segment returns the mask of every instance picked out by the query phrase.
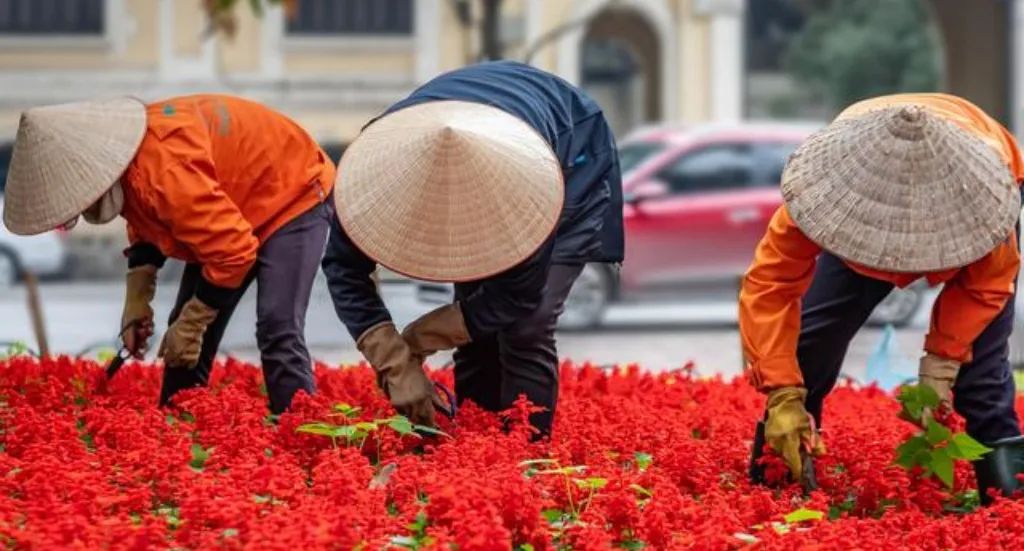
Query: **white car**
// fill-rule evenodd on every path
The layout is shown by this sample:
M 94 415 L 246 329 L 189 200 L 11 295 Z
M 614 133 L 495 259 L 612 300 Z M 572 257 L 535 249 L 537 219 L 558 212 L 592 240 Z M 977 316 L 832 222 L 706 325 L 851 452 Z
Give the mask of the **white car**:
M 20 236 L 12 234 L 0 221 L 0 288 L 6 288 L 21 280 L 24 274 L 28 272 L 42 278 L 47 278 L 65 275 L 69 266 L 69 256 L 63 234 L 53 231 L 33 236 Z M 6 182 L 7 170 L 10 162 L 11 144 L 0 144 L 0 212 L 3 207 L 2 190 Z
M 42 278 L 50 278 L 64 275 L 68 267 L 68 254 L 63 235 L 56 231 L 30 236 L 21 236 L 12 234 L 0 222 L 0 288 L 6 288 L 21 280 L 23 275 L 28 272 Z M 0 210 L 4 203 L 0 200 Z

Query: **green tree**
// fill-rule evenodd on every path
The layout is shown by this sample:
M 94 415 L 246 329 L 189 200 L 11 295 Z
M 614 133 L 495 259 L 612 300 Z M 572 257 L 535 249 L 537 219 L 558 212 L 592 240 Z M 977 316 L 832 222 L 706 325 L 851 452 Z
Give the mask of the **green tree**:
M 838 109 L 867 97 L 902 92 L 934 91 L 940 85 L 941 71 L 938 38 L 927 9 L 921 0 L 803 0 L 808 16 L 804 29 L 791 43 L 786 54 L 785 64 L 790 73 L 799 81 L 821 95 L 832 108 Z

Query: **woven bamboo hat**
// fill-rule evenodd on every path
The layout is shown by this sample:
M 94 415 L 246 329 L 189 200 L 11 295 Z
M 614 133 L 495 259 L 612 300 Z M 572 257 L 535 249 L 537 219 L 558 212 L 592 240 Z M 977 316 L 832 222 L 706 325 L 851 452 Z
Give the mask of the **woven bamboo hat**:
M 497 108 L 477 103 L 454 101 L 441 101 L 419 104 L 393 112 L 370 124 L 346 150 L 340 162 L 334 195 L 339 221 L 355 245 L 370 257 L 393 271 L 418 279 L 451 282 L 478 280 L 508 269 L 531 256 L 554 231 L 562 210 L 564 186 L 559 162 L 548 143 L 527 123 Z
M 788 212 L 798 227 L 814 242 L 838 256 L 867 267 L 892 272 L 924 273 L 965 266 L 988 254 L 1012 232 L 1021 210 L 1019 191 L 1006 163 L 992 147 L 959 127 L 915 105 L 879 109 L 855 118 L 836 121 L 804 142 L 791 157 L 783 173 L 782 190 Z
M 119 178 L 134 156 L 146 130 L 146 115 L 144 103 L 134 98 L 119 98 L 62 104 L 29 109 L 22 114 L 13 150 L 5 191 L 3 220 L 7 228 L 15 234 L 28 235 L 49 231 L 74 218 L 100 198 Z

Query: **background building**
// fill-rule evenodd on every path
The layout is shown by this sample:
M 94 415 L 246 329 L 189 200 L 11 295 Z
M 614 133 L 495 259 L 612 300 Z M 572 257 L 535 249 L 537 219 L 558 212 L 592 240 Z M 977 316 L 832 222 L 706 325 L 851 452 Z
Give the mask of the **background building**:
M 968 97 L 1016 128 L 1021 128 L 1019 101 L 1023 41 L 1015 18 L 1024 18 L 1020 0 L 561 0 L 297 0 L 297 11 L 290 19 L 279 6 L 266 9 L 260 18 L 249 10 L 249 2 L 239 2 L 236 34 L 211 33 L 199 0 L 0 0 L 0 173 L 21 111 L 30 106 L 130 93 L 148 100 L 196 92 L 221 92 L 251 97 L 277 108 L 299 121 L 336 157 L 367 120 L 432 76 L 482 59 L 488 39 L 504 58 L 522 60 L 556 73 L 588 90 L 602 104 L 618 136 L 646 123 L 693 123 L 757 118 L 827 119 L 846 95 L 872 91 L 913 85 L 942 89 Z M 803 73 L 792 60 L 793 42 L 836 10 L 857 8 L 878 18 L 858 22 L 856 14 L 832 14 L 839 24 L 852 24 L 863 39 L 860 49 L 840 43 L 841 59 L 822 57 L 803 62 Z M 123 238 L 121 229 L 85 227 L 72 233 L 80 273 L 109 265 Z M 910 26 L 924 41 L 912 53 L 898 52 L 901 66 L 885 67 L 887 36 L 906 37 L 909 29 L 886 27 L 897 15 L 896 5 L 909 9 Z M 925 59 L 926 78 L 906 81 L 908 55 Z M 488 5 L 496 9 L 495 25 L 481 24 Z M 804 50 L 829 50 L 812 44 Z M 843 62 L 848 70 L 833 75 Z M 861 68 L 879 69 L 860 75 Z

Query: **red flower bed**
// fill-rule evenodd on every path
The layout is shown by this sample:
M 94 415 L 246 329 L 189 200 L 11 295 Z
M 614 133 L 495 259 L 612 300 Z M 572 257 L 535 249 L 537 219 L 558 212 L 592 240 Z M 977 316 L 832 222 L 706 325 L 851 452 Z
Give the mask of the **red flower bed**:
M 779 549 L 810 548 L 999 549 L 1024 544 L 1024 504 L 1007 501 L 973 512 L 965 492 L 974 486 L 969 464 L 958 465 L 953 493 L 892 465 L 895 448 L 913 429 L 896 418 L 898 404 L 877 389 L 838 388 L 826 406 L 828 456 L 817 462 L 820 491 L 805 499 L 795 487 L 783 491 L 750 486 L 745 476 L 753 423 L 762 411 L 763 399 L 741 381 L 694 380 L 685 372 L 651 375 L 632 368 L 611 373 L 591 367 L 564 366 L 560 409 L 552 443 L 528 443 L 525 403 L 511 413 L 513 432 L 502 433 L 500 419 L 467 406 L 455 423 L 441 426 L 452 438 L 422 440 L 377 420 L 392 416 L 368 369 L 317 369 L 318 396 L 297 398 L 293 412 L 272 420 L 266 413 L 258 369 L 233 361 L 218 367 L 211 389 L 183 393 L 174 411 L 155 408 L 160 371 L 144 365 L 129 365 L 108 386 L 97 363 L 65 359 L 43 362 L 18 357 L 0 364 L 0 544 L 17 549 L 96 549 L 205 548 L 374 550 L 388 548 L 484 550 L 533 549 L 731 549 L 751 545 Z M 302 424 L 318 421 L 344 427 L 345 437 L 333 438 L 295 431 Z M 450 384 L 450 371 L 434 375 Z

